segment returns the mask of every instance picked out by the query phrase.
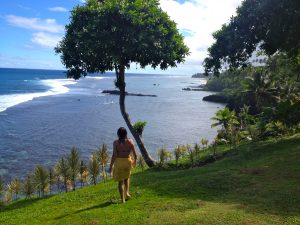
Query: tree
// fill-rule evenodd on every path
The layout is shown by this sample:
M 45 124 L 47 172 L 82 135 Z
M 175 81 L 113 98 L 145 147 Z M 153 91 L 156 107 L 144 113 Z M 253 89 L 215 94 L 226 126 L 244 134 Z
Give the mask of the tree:
M 261 113 L 262 107 L 263 107 L 272 105 L 280 100 L 279 96 L 279 91 L 274 85 L 274 83 L 271 78 L 268 74 L 268 71 L 263 68 L 252 68 L 254 69 L 250 70 L 250 75 L 246 77 L 243 83 L 244 88 L 243 92 L 245 93 L 247 98 L 253 100 L 251 101 L 255 103 L 256 110 Z
M 30 198 L 35 191 L 35 186 L 34 188 L 33 180 L 32 176 L 27 176 L 25 179 L 24 184 L 23 182 L 22 190 L 26 197 L 26 198 Z
M 211 125 L 211 127 L 215 127 L 221 125 L 225 130 L 225 132 L 228 128 L 229 122 L 230 121 L 233 123 L 238 124 L 237 118 L 234 111 L 229 111 L 231 110 L 227 107 L 223 108 L 225 109 L 218 110 L 216 113 L 216 116 L 211 119 L 217 121 L 217 122 Z
M 49 168 L 48 170 L 49 174 L 49 191 L 51 195 L 52 187 L 55 183 L 56 181 L 56 179 L 55 173 L 53 169 L 53 168 Z
M 17 178 L 15 178 L 15 179 L 11 181 L 8 185 L 8 188 L 9 190 L 12 194 L 15 193 L 15 199 L 19 198 L 18 197 L 18 195 L 21 189 L 21 183 L 19 179 Z
M 48 187 L 49 183 L 49 174 L 47 170 L 43 166 L 39 165 L 35 167 L 34 174 L 34 180 L 35 184 L 40 196 L 40 192 L 43 198 L 44 196 L 44 194 Z
M 97 179 L 98 176 L 100 171 L 99 164 L 97 157 L 97 153 L 95 152 L 94 152 L 91 157 L 89 161 L 88 168 L 89 174 L 92 181 L 94 185 L 96 185 Z
M 236 68 L 242 66 L 246 66 L 247 60 L 258 47 L 264 51 L 268 56 L 278 52 L 285 52 L 296 61 L 299 61 L 300 51 L 300 12 L 300 5 L 299 1 L 291 0 L 245 0 L 237 10 L 237 15 L 231 18 L 229 23 L 223 25 L 221 29 L 213 34 L 213 38 L 217 41 L 208 49 L 209 55 L 204 61 L 204 65 L 206 73 L 212 72 L 218 74 L 224 63 L 228 64 L 230 68 Z
M 178 166 L 179 158 L 180 158 L 182 154 L 181 147 L 179 144 L 174 150 L 174 154 L 176 165 L 177 168 Z
M 71 149 L 70 153 L 67 158 L 68 165 L 70 174 L 70 180 L 72 184 L 73 191 L 75 190 L 76 182 L 76 178 L 79 172 L 80 168 L 80 164 L 79 153 L 76 147 L 73 146 Z
M 67 163 L 66 159 L 63 157 L 61 157 L 61 158 L 57 163 L 55 167 L 56 173 L 62 177 L 63 179 L 63 181 L 65 192 L 69 191 L 68 190 L 67 182 L 70 177 L 70 170 Z
M 105 169 L 105 167 L 109 161 L 109 156 L 107 146 L 106 144 L 103 144 L 102 147 L 101 146 L 97 152 L 98 156 L 98 160 L 101 166 L 102 170 L 102 175 L 104 182 L 106 181 L 106 177 L 107 177 Z
M 81 187 L 83 187 L 85 182 L 87 181 L 87 176 L 88 174 L 87 167 L 84 162 L 85 161 L 81 161 L 80 166 L 80 172 L 79 170 L 80 175 L 80 179 Z
M 183 36 L 178 32 L 175 22 L 170 20 L 168 15 L 160 8 L 158 0 L 106 0 L 102 1 L 92 0 L 88 0 L 85 5 L 75 7 L 72 12 L 70 23 L 66 27 L 66 35 L 56 48 L 56 53 L 60 53 L 62 62 L 68 70 L 67 76 L 77 79 L 89 73 L 110 71 L 115 70 L 116 76 L 115 86 L 120 90 L 119 104 L 121 113 L 141 152 L 141 153 L 149 167 L 154 166 L 155 162 L 149 154 L 140 136 L 134 129 L 125 107 L 125 69 L 130 67 L 130 63 L 137 63 L 143 68 L 150 66 L 154 68 L 159 66 L 162 70 L 171 67 L 175 67 L 177 63 L 183 62 L 185 57 L 189 54 L 188 49 L 183 42 Z

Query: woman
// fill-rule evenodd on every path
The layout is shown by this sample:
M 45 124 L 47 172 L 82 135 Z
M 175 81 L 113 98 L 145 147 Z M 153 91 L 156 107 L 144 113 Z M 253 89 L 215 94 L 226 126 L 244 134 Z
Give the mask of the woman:
M 119 182 L 118 187 L 122 202 L 123 204 L 125 201 L 125 197 L 126 199 L 130 198 L 129 190 L 130 176 L 131 172 L 131 168 L 136 165 L 137 156 L 135 151 L 134 144 L 132 140 L 127 138 L 127 131 L 124 127 L 120 127 L 117 132 L 117 134 L 119 139 L 114 141 L 113 146 L 113 154 L 111 160 L 109 171 L 113 173 L 113 179 Z M 135 158 L 132 160 L 131 155 Z

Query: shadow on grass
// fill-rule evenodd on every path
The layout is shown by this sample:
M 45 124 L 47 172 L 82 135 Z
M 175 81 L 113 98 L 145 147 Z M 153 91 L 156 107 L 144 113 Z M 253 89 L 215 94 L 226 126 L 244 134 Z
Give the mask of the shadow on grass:
M 0 212 L 2 212 L 14 210 L 23 208 L 31 205 L 41 200 L 43 200 L 51 197 L 53 196 L 45 196 L 47 197 L 39 198 L 23 199 L 19 200 L 8 205 L 4 205 L 0 206 Z
M 103 208 L 107 207 L 113 204 L 117 204 L 116 203 L 110 202 L 107 202 L 103 203 L 96 205 L 86 208 L 75 211 L 73 213 L 69 213 L 61 216 L 55 217 L 56 220 L 58 220 L 66 217 L 72 215 L 83 212 L 92 210 L 96 209 Z
M 203 167 L 183 170 L 163 171 L 148 170 L 143 173 L 132 174 L 132 185 L 153 192 L 160 196 L 168 196 L 174 198 L 188 198 L 192 200 L 201 200 L 221 203 L 220 202 L 237 204 L 237 208 L 257 213 L 266 213 L 287 216 L 300 215 L 300 194 L 299 190 L 300 182 L 300 166 L 299 162 L 300 154 L 300 139 L 298 135 L 298 138 L 278 141 L 251 144 L 242 146 L 236 150 L 230 151 L 224 159 L 215 163 Z

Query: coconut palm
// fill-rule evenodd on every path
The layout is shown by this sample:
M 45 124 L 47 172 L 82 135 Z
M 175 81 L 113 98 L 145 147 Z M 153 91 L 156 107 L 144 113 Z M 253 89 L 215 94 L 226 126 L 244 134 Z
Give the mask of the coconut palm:
M 80 166 L 79 172 L 80 176 L 80 179 L 81 187 L 83 187 L 85 182 L 86 182 L 87 168 L 87 167 L 84 162 L 85 161 L 81 161 Z
M 68 191 L 67 184 L 67 182 L 70 176 L 70 172 L 66 159 L 63 157 L 61 157 L 61 158 L 57 163 L 55 167 L 55 170 L 57 174 L 58 175 L 62 177 L 65 191 L 66 192 Z
M 22 186 L 22 191 L 24 195 L 25 193 L 26 198 L 30 198 L 35 191 L 35 189 L 33 181 L 33 177 L 31 176 L 27 176 L 25 179 L 25 180 Z
M 53 168 L 50 168 L 48 169 L 49 173 L 49 191 L 51 195 L 52 187 L 55 183 L 56 182 L 56 178 L 55 173 Z
M 244 89 L 243 93 L 247 95 L 245 96 L 254 102 L 256 107 L 258 111 L 261 111 L 263 106 L 267 106 L 271 105 L 279 100 L 279 93 L 278 89 L 274 86 L 274 83 L 268 75 L 267 70 L 266 70 L 262 68 L 255 68 L 250 75 L 251 76 L 246 77 L 244 81 L 243 82 Z
M 15 194 L 15 199 L 17 199 L 21 189 L 21 183 L 19 179 L 17 178 L 15 178 L 15 179 L 11 181 L 8 185 L 8 187 L 9 191 L 13 194 Z
M 106 181 L 106 177 L 107 177 L 105 169 L 105 167 L 109 161 L 109 156 L 107 146 L 106 144 L 103 144 L 101 148 L 100 147 L 97 153 L 98 155 L 98 160 L 100 165 L 102 169 L 102 175 L 104 182 Z
M 41 194 L 43 198 L 46 191 L 49 186 L 49 174 L 47 169 L 40 165 L 37 165 L 34 171 L 34 178 L 35 186 L 37 189 L 40 197 L 40 193 Z
M 72 184 L 73 191 L 75 190 L 76 182 L 76 178 L 79 172 L 80 168 L 80 164 L 79 153 L 77 148 L 73 146 L 71 149 L 70 153 L 67 158 L 68 165 L 70 174 L 70 180 Z
M 94 151 L 89 161 L 88 168 L 89 173 L 91 181 L 92 181 L 95 186 L 96 184 L 97 178 L 99 174 L 100 169 L 97 157 L 97 153 L 95 152 Z

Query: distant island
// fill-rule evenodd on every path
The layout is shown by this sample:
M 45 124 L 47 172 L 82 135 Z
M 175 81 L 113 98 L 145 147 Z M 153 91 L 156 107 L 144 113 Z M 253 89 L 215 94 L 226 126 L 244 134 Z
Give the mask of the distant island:
M 193 75 L 192 74 L 192 78 L 206 78 L 208 77 L 204 74 L 206 73 L 197 73 Z

